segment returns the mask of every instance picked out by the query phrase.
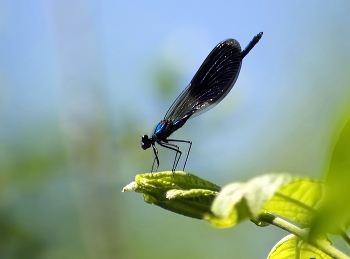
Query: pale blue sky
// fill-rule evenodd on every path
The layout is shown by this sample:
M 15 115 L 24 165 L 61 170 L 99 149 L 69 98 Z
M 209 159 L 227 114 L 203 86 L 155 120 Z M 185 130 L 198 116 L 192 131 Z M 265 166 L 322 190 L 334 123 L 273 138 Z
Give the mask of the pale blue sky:
M 208 113 L 188 122 L 188 126 L 198 131 L 198 127 L 207 127 L 205 123 L 213 120 L 219 130 L 206 132 L 206 139 L 217 135 L 230 136 L 231 157 L 247 157 L 252 147 L 248 145 L 247 138 L 262 152 L 267 148 L 273 150 L 287 139 L 286 134 L 300 134 L 314 139 L 310 141 L 314 146 L 318 140 L 314 134 L 315 129 L 323 126 L 329 118 L 318 115 L 343 100 L 344 88 L 341 84 L 345 79 L 349 65 L 349 43 L 350 37 L 348 12 L 350 4 L 346 1 L 329 2 L 325 1 L 281 1 L 247 2 L 217 1 L 209 3 L 198 1 L 169 3 L 133 1 L 129 2 L 113 1 L 83 1 L 79 2 L 63 1 L 2 1 L 0 27 L 1 36 L 0 47 L 1 62 L 0 66 L 2 103 L 1 107 L 2 133 L 11 135 L 40 122 L 57 118 L 57 108 L 65 105 L 66 99 L 62 84 L 70 72 L 81 80 L 93 72 L 101 90 L 101 94 L 110 110 L 112 122 L 117 129 L 123 122 L 123 113 L 138 120 L 138 134 L 150 134 L 153 128 L 164 115 L 168 107 L 190 80 L 206 56 L 219 41 L 231 37 L 237 39 L 243 47 L 260 31 L 264 32 L 263 38 L 244 61 L 241 73 L 233 90 L 220 105 Z M 173 97 L 163 101 L 156 91 L 149 72 L 153 72 L 158 62 L 173 65 L 181 79 Z M 222 136 L 214 141 L 206 140 L 208 147 L 225 150 Z M 179 138 L 194 138 L 195 148 L 201 140 L 181 129 Z M 82 86 L 74 90 L 80 96 L 86 82 L 81 82 Z M 270 139 L 270 144 L 263 143 L 263 139 Z M 70 53 L 77 48 L 81 53 Z M 76 30 L 82 31 L 82 37 Z

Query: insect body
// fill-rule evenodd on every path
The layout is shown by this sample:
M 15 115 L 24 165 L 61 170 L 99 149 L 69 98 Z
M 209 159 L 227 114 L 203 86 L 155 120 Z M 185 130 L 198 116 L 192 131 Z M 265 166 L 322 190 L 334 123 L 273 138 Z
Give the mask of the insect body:
M 167 139 L 171 134 L 180 128 L 186 123 L 188 119 L 192 118 L 212 108 L 217 104 L 222 101 L 225 96 L 230 92 L 238 77 L 243 59 L 249 52 L 259 41 L 264 33 L 260 32 L 252 40 L 242 52 L 240 45 L 236 39 L 229 39 L 221 42 L 213 49 L 204 61 L 193 78 L 190 83 L 176 99 L 167 112 L 163 120 L 158 123 L 151 137 L 147 135 L 143 135 L 141 139 L 141 147 L 145 150 L 152 147 L 154 152 L 155 157 L 152 166 L 152 173 L 156 162 L 157 165 L 156 172 L 159 166 L 158 150 L 155 146 L 155 143 L 172 150 L 176 152 L 172 169 L 174 173 L 182 153 L 179 148 L 174 142 L 181 142 L 189 144 L 189 147 L 183 169 L 184 171 L 190 151 L 192 146 L 192 142 L 187 140 Z

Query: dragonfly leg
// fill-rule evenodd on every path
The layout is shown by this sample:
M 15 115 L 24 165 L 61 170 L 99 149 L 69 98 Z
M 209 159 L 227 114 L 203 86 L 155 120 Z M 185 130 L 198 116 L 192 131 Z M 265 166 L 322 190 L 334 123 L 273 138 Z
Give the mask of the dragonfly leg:
M 155 156 L 154 159 L 152 166 L 151 173 L 154 172 L 154 170 L 153 172 L 155 162 L 157 162 L 157 166 L 156 171 L 158 170 L 159 164 L 158 151 L 155 146 L 154 143 L 152 146 L 154 153 Z
M 189 146 L 188 150 L 184 164 L 183 170 L 184 172 L 185 168 L 188 158 L 192 145 L 192 141 L 184 140 L 177 140 L 173 139 L 169 139 L 166 141 L 175 142 L 180 142 L 189 144 Z M 178 161 L 180 159 L 179 157 Z M 180 155 L 181 157 L 181 154 Z M 177 164 L 176 165 L 177 167 Z
M 178 146 L 177 145 L 165 142 L 162 142 L 158 143 L 158 144 L 164 147 L 172 150 L 176 152 L 173 165 L 172 169 L 173 175 L 174 173 L 176 168 L 182 154 L 182 152 L 180 151 Z

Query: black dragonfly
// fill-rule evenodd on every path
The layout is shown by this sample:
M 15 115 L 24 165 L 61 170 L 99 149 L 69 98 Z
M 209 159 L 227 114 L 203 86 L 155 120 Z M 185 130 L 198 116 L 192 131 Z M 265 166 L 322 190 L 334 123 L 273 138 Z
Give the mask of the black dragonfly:
M 238 77 L 243 59 L 261 38 L 264 32 L 260 32 L 255 36 L 242 52 L 239 42 L 234 39 L 228 39 L 219 43 L 210 53 L 204 61 L 193 78 L 190 83 L 177 98 L 171 106 L 162 120 L 157 125 L 151 137 L 147 135 L 143 135 L 141 139 L 141 147 L 145 150 L 152 146 L 155 157 L 152 166 L 152 172 L 153 172 L 155 161 L 157 164 L 156 172 L 158 170 L 159 164 L 158 151 L 154 144 L 157 143 L 161 146 L 172 150 L 176 152 L 172 169 L 173 173 L 174 172 L 182 154 L 178 145 L 168 142 L 181 142 L 189 144 L 189 147 L 183 169 L 184 171 L 191 148 L 192 142 L 187 140 L 167 139 L 171 134 L 180 128 L 186 123 L 188 119 L 193 118 L 215 106 L 230 92 Z

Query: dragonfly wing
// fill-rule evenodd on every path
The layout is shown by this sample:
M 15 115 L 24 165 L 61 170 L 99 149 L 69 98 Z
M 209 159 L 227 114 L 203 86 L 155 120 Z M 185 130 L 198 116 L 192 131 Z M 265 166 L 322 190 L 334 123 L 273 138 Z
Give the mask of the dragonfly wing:
M 241 66 L 241 48 L 239 42 L 233 39 L 229 39 L 219 43 L 211 52 L 202 64 L 190 83 L 178 97 L 170 107 L 164 118 L 174 121 L 184 118 L 194 117 L 211 108 L 217 104 L 229 93 L 237 79 Z

